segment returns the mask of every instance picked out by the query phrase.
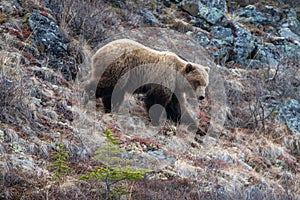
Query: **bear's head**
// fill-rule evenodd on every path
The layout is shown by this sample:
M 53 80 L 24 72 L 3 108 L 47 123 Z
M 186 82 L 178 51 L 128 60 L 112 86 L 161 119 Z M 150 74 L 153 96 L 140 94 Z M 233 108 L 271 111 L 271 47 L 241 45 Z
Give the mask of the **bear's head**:
M 205 97 L 205 90 L 208 85 L 209 81 L 209 74 L 210 68 L 197 64 L 188 62 L 184 67 L 182 72 L 184 75 L 184 76 L 194 90 L 198 99 L 202 101 Z

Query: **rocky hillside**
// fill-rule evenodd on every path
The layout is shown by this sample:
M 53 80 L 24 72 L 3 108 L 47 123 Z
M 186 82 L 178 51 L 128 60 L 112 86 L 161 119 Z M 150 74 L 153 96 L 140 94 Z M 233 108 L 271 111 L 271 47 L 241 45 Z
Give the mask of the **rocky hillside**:
M 121 155 L 132 160 L 131 167 L 148 169 L 143 179 L 122 181 L 116 185 L 121 186 L 129 193 L 112 197 L 118 199 L 300 199 L 300 9 L 298 1 L 285 1 L 217 0 L 210 1 L 200 0 L 147 0 L 143 1 L 107 0 L 90 1 L 74 0 L 0 0 L 0 7 L 0 199 L 105 199 L 105 181 L 85 180 L 81 178 L 103 164 L 105 159 L 95 157 L 97 149 L 103 149 L 106 142 L 102 134 L 108 127 L 119 140 L 118 147 L 126 152 Z M 207 136 L 197 137 L 183 126 L 176 126 L 168 120 L 157 127 L 152 126 L 139 95 L 128 95 L 123 105 L 123 114 L 105 114 L 100 101 L 91 101 L 86 107 L 82 103 L 82 84 L 90 75 L 90 57 L 100 47 L 116 38 L 129 38 L 140 42 L 152 48 L 174 52 L 190 61 L 211 66 L 207 100 L 200 103 L 188 98 L 189 109 Z M 58 170 L 57 166 L 66 167 Z

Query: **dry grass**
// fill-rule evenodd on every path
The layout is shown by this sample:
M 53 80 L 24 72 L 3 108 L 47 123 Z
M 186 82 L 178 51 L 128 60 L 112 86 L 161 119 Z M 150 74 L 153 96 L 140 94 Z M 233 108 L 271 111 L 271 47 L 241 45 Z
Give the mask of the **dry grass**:
M 89 3 L 84 3 L 80 0 L 67 0 L 65 1 L 56 0 L 52 1 L 46 1 L 45 5 L 51 9 L 52 13 L 59 22 L 62 29 L 72 37 L 76 38 L 80 41 L 87 41 L 92 47 L 96 47 L 99 43 L 110 36 L 110 35 L 120 31 L 119 28 L 125 26 L 128 28 L 135 28 L 139 24 L 141 20 L 136 8 L 137 5 L 131 3 L 133 2 L 126 2 L 121 8 L 117 6 L 116 7 L 112 6 L 110 2 L 100 2 L 93 1 Z

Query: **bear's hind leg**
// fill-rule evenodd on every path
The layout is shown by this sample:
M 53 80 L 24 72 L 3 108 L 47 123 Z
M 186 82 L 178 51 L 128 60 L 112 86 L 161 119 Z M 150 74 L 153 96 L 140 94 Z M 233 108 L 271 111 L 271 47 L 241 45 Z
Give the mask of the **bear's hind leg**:
M 173 121 L 177 124 L 180 122 L 181 117 L 181 113 L 180 104 L 175 94 L 173 94 L 172 97 L 171 101 L 167 104 L 166 109 L 167 114 L 167 118 L 172 120 Z
M 177 123 L 184 124 L 188 126 L 188 130 L 194 132 L 198 135 L 203 136 L 207 134 L 200 129 L 199 128 L 197 122 L 194 120 L 188 112 L 184 104 L 185 104 L 185 101 L 182 95 L 177 98 L 173 93 L 172 100 L 167 106 L 167 113 L 173 121 Z

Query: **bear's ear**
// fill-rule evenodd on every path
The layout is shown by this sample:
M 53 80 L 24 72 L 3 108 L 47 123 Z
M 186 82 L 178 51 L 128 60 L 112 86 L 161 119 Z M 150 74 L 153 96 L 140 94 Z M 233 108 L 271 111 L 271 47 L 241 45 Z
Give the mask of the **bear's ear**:
M 208 74 L 210 72 L 210 68 L 208 67 L 204 67 L 205 70 Z
M 185 67 L 185 72 L 188 73 L 194 70 L 194 66 L 192 64 L 188 63 Z

